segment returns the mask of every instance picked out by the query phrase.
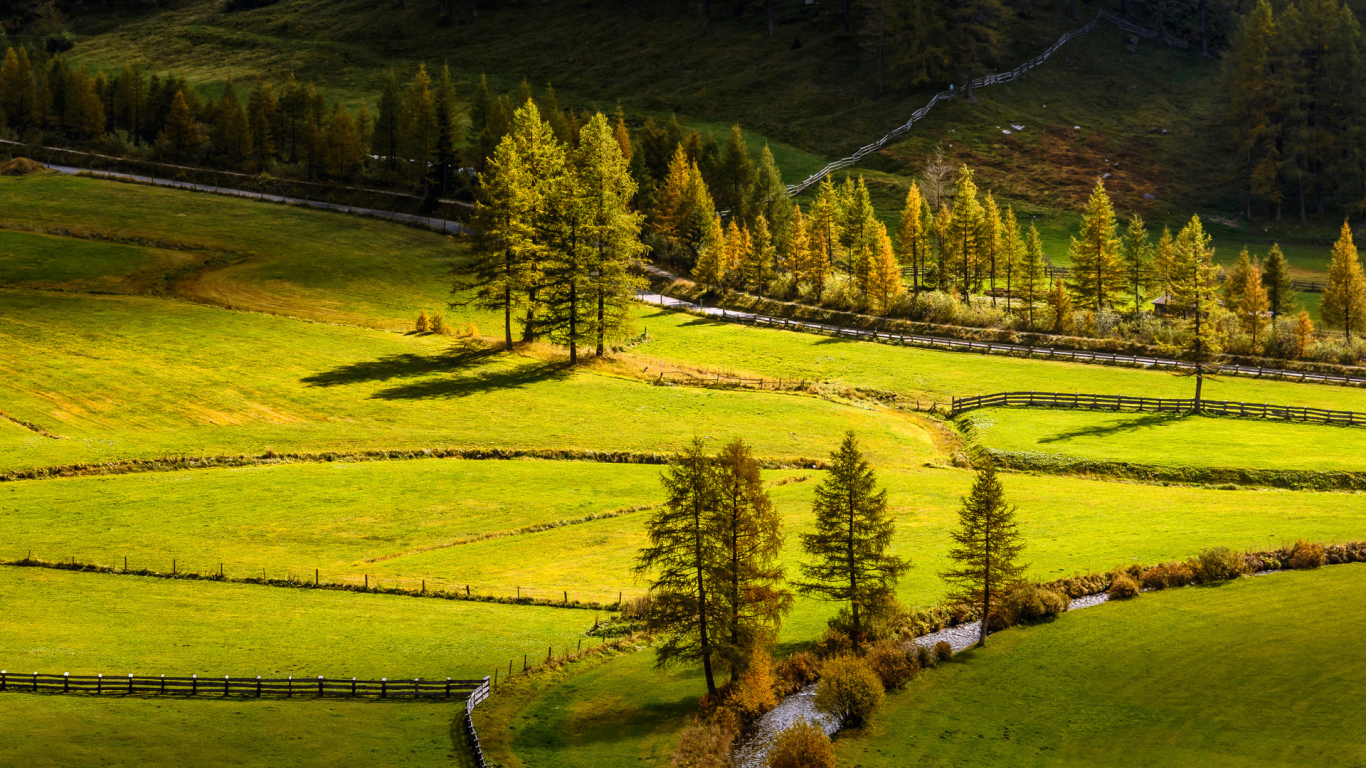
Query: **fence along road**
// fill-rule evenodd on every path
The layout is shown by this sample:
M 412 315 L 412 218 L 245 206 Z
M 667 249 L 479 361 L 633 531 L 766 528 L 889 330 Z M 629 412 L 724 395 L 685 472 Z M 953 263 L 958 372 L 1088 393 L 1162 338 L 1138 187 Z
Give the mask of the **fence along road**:
M 953 398 L 949 416 L 955 416 L 972 409 L 1003 407 L 1029 407 L 1115 411 L 1187 413 L 1197 411 L 1197 402 L 1192 398 L 1155 398 L 1112 395 L 1026 392 L 1019 391 Z M 1200 399 L 1197 412 L 1202 414 L 1283 420 L 1353 426 L 1366 426 L 1366 414 L 1316 408 Z
M 730 322 L 898 345 L 954 351 L 972 352 L 1082 363 L 1115 365 L 1176 370 L 1193 370 L 1193 364 L 1170 358 L 1042 347 L 966 340 L 853 328 L 703 306 L 657 293 L 643 292 L 636 295 L 640 301 L 665 308 L 686 311 Z M 1299 383 L 1315 383 L 1357 387 L 1366 386 L 1366 376 L 1352 376 L 1324 373 L 1295 371 L 1257 366 L 1223 365 L 1210 375 L 1223 375 L 1280 380 Z M 673 276 L 656 268 L 649 268 L 651 272 Z
M 466 700 L 469 709 L 488 696 L 489 678 L 429 680 L 423 678 L 366 680 L 321 677 L 313 678 L 264 679 L 260 677 L 185 677 L 149 676 L 60 675 L 39 673 L 17 674 L 0 669 L 0 692 L 22 692 L 101 695 L 243 696 L 248 697 L 281 696 L 285 697 L 399 699 L 445 699 Z

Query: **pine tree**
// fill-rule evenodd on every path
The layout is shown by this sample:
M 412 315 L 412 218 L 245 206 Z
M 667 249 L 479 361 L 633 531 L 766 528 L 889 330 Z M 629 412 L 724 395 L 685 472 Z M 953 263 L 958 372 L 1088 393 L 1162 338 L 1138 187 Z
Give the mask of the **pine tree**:
M 742 227 L 736 218 L 732 217 L 726 229 L 723 253 L 723 260 L 726 274 L 730 276 L 733 283 L 742 288 L 746 280 L 744 265 L 746 255 L 749 251 L 749 235 L 748 230 Z
M 1046 280 L 1046 264 L 1039 234 L 1032 222 L 1025 242 L 1023 256 L 1020 267 L 1020 277 L 1028 311 L 1028 322 L 1031 329 L 1035 327 L 1034 312 L 1038 297 Z
M 732 683 L 738 680 L 739 672 L 747 666 L 751 649 L 775 641 L 782 616 L 791 609 L 794 601 L 790 592 L 783 588 L 784 569 L 779 559 L 783 543 L 782 521 L 765 490 L 758 463 L 745 443 L 739 437 L 725 445 L 715 459 L 715 494 L 717 502 L 709 533 L 718 540 L 719 556 L 713 576 L 720 588 L 714 596 L 724 620 L 716 635 L 717 656 L 730 666 Z
M 1046 298 L 1052 320 L 1051 332 L 1055 334 L 1067 334 L 1071 332 L 1073 306 L 1070 292 L 1066 288 L 1064 281 L 1054 278 L 1049 292 Z
M 1295 332 L 1296 358 L 1303 358 L 1314 337 L 1314 328 L 1312 320 L 1308 312 L 1301 309 L 1298 314 Z
M 328 173 L 335 178 L 349 179 L 358 171 L 363 160 L 364 149 L 354 121 L 346 110 L 338 103 L 325 127 L 324 136 L 327 157 L 326 164 Z
M 638 553 L 635 573 L 649 577 L 650 609 L 646 617 L 647 627 L 663 637 L 655 648 L 657 666 L 661 668 L 680 663 L 701 661 L 709 697 L 717 694 L 713 666 L 717 656 L 717 640 L 727 625 L 725 607 L 715 594 L 725 586 L 716 582 L 718 565 L 725 555 L 716 536 L 712 535 L 718 503 L 719 484 L 714 460 L 707 456 L 702 438 L 695 438 L 688 448 L 672 460 L 661 478 L 667 495 L 665 505 L 652 515 L 646 524 L 647 545 Z
M 1227 274 L 1222 284 L 1223 306 L 1232 313 L 1238 313 L 1242 305 L 1247 285 L 1247 278 L 1253 267 L 1253 263 L 1248 250 L 1244 247 L 1241 251 L 1239 257 Z
M 105 125 L 105 113 L 103 105 L 94 88 L 94 84 L 83 69 L 79 66 L 71 74 L 64 106 L 65 122 L 68 132 L 79 141 L 93 141 L 103 137 Z
M 722 287 L 727 279 L 725 255 L 726 240 L 718 215 L 713 215 L 708 221 L 702 235 L 698 250 L 698 258 L 693 271 L 693 277 L 698 283 L 713 289 Z
M 250 131 L 250 122 L 245 110 L 238 97 L 232 81 L 230 77 L 218 102 L 213 129 L 213 137 L 214 151 L 230 168 L 241 168 L 252 155 L 252 137 Z
M 3 62 L 0 66 L 0 106 L 10 125 L 21 132 L 38 124 L 37 105 L 37 84 L 27 50 L 21 46 L 16 53 L 15 48 L 8 48 Z
M 793 204 L 783 183 L 781 173 L 768 146 L 764 145 L 755 175 L 754 182 L 749 191 L 747 207 L 752 222 L 762 215 L 767 221 L 775 241 L 785 241 L 791 220 Z
M 130 66 L 125 66 L 114 83 L 111 107 L 111 113 L 114 129 L 126 131 L 130 137 L 137 138 L 146 120 L 146 96 L 141 73 Z M 0 84 L 0 94 L 4 87 Z M 0 76 L 1 83 L 4 76 Z
M 1084 214 L 1079 237 L 1073 237 L 1069 254 L 1073 264 L 1071 287 L 1077 300 L 1098 312 L 1111 304 L 1122 289 L 1124 277 L 1120 262 L 1120 243 L 1116 231 L 1115 215 L 1102 181 L 1098 181 L 1089 200 Z
M 954 271 L 963 299 L 967 302 L 974 287 L 973 277 L 981 260 L 983 249 L 981 238 L 983 227 L 984 211 L 978 199 L 972 171 L 965 165 L 960 168 L 955 199 L 947 224 L 944 247 L 948 264 Z
M 1001 227 L 1001 243 L 998 267 L 1006 282 L 1006 308 L 1009 312 L 1014 294 L 1014 283 L 1025 256 L 1025 245 L 1021 238 L 1019 226 L 1012 207 L 1008 206 Z
M 276 132 L 281 144 L 281 152 L 288 146 L 287 158 L 290 163 L 298 162 L 300 155 L 299 150 L 307 125 L 308 100 L 306 91 L 291 74 L 282 89 L 278 104 L 278 113 L 280 125 Z M 390 159 L 397 162 L 396 153 Z
M 808 272 L 814 300 L 819 303 L 822 297 L 825 283 L 834 267 L 841 258 L 840 242 L 841 238 L 838 216 L 838 196 L 828 175 L 821 183 L 808 225 L 811 258 Z
M 838 208 L 839 218 L 840 246 L 847 259 L 845 269 L 853 277 L 859 292 L 867 297 L 870 287 L 871 274 L 879 256 L 877 238 L 879 223 L 864 179 L 860 176 L 856 182 L 852 177 L 847 179 L 841 194 L 841 203 Z
M 1261 333 L 1270 321 L 1269 315 L 1270 305 L 1268 296 L 1262 280 L 1262 271 L 1259 265 L 1254 262 L 1249 264 L 1242 276 L 1243 285 L 1238 292 L 1240 297 L 1236 307 L 1240 322 L 1244 330 L 1251 338 L 1252 349 L 1256 352 L 1260 350 Z
M 801 535 L 803 550 L 813 561 L 800 565 L 805 582 L 796 585 L 801 593 L 825 600 L 850 602 L 855 647 L 863 641 L 860 607 L 876 604 L 894 593 L 896 582 L 910 567 L 906 561 L 886 552 L 895 533 L 895 523 L 887 511 L 887 490 L 876 490 L 876 478 L 872 468 L 860 450 L 858 441 L 853 432 L 848 432 L 839 449 L 833 452 L 829 473 L 816 490 L 813 508 L 816 518 L 815 533 Z
M 1278 244 L 1273 244 L 1262 272 L 1263 285 L 1267 288 L 1271 314 L 1276 318 L 1293 311 L 1296 297 L 1288 264 Z
M 1176 263 L 1175 241 L 1168 226 L 1164 226 L 1163 232 L 1155 248 L 1154 265 L 1157 276 L 1166 295 L 1170 298 L 1179 279 L 1180 266 Z
M 195 121 L 191 113 L 183 91 L 177 90 L 173 98 L 169 115 L 160 139 L 175 158 L 182 159 L 196 156 L 199 152 L 201 141 Z
M 445 66 L 435 92 L 434 109 L 436 132 L 429 170 L 431 177 L 428 184 L 428 197 L 434 199 L 447 195 L 451 185 L 451 180 L 459 165 L 456 147 L 456 121 L 457 99 L 455 87 L 448 66 Z
M 1366 327 L 1366 278 L 1363 278 L 1362 268 L 1349 224 L 1345 220 L 1339 238 L 1333 246 L 1327 286 L 1321 301 L 1321 315 L 1325 323 L 1341 327 L 1350 340 L 1353 331 Z
M 989 463 L 977 473 L 971 492 L 963 498 L 959 514 L 959 527 L 950 534 L 955 546 L 947 553 L 956 566 L 940 574 L 953 588 L 952 599 L 978 607 L 980 618 L 978 646 L 985 646 L 993 608 L 998 605 L 1008 588 L 1023 577 L 1026 566 L 1018 562 L 1024 546 L 1015 518 L 1018 508 L 1007 505 L 1002 485 L 993 466 Z
M 733 125 L 719 172 L 718 182 L 713 190 L 714 197 L 717 208 L 722 211 L 729 211 L 730 218 L 738 218 L 743 222 L 749 221 L 751 213 L 748 209 L 749 192 L 755 183 L 756 170 L 739 125 Z
M 252 153 L 256 168 L 264 170 L 275 155 L 275 140 L 273 127 L 277 121 L 278 106 L 270 82 L 258 79 L 250 95 L 247 109 L 248 115 L 249 130 L 252 137 Z
M 989 191 L 983 203 L 983 216 L 981 224 L 982 264 L 986 270 L 992 301 L 992 307 L 996 306 L 996 286 L 1001 246 L 1001 235 L 1002 223 L 999 209 L 992 195 Z M 974 282 L 978 282 L 978 277 Z
M 1216 318 L 1220 310 L 1217 296 L 1219 268 L 1213 262 L 1214 251 L 1198 217 L 1194 216 L 1174 240 L 1172 262 L 1179 269 L 1168 306 L 1190 318 L 1191 332 L 1189 342 L 1180 351 L 1180 357 L 1191 366 L 1180 371 L 1178 375 L 1196 377 L 1194 409 L 1197 414 L 1201 409 L 1203 382 L 1218 371 L 1222 350 L 1222 341 L 1218 333 Z
M 400 126 L 400 152 L 405 159 L 411 162 L 411 175 L 416 179 L 424 176 L 428 165 L 435 157 L 439 127 L 435 99 L 431 87 L 431 79 L 425 68 L 425 64 L 420 64 L 412 83 L 404 96 L 403 122 Z
M 669 165 L 668 170 L 657 192 L 651 223 L 655 232 L 665 238 L 681 243 L 692 242 L 698 233 L 690 231 L 690 224 L 696 219 L 695 165 L 689 162 L 683 147 L 679 144 Z
M 384 158 L 386 165 L 391 173 L 397 172 L 403 127 L 407 121 L 404 108 L 404 101 L 395 74 L 391 68 L 387 73 L 377 107 L 378 110 L 371 150 Z
M 893 300 L 904 293 L 904 285 L 901 275 L 901 266 L 898 262 L 890 239 L 884 226 L 879 221 L 873 247 L 873 263 L 870 273 L 870 283 L 868 296 L 870 307 L 879 314 L 887 314 Z
M 810 268 L 810 241 L 807 224 L 799 204 L 794 209 L 788 237 L 781 250 L 783 257 L 783 266 L 792 276 L 794 290 L 798 291 Z
M 647 249 L 640 239 L 642 216 L 629 208 L 636 189 L 627 161 L 604 115 L 598 113 L 580 130 L 580 142 L 575 154 L 575 165 L 589 210 L 588 237 L 596 252 L 589 284 L 596 311 L 589 326 L 596 337 L 597 356 L 604 356 L 606 337 L 617 334 L 629 320 L 631 303 L 644 281 L 632 273 L 631 263 Z
M 927 269 L 929 262 L 929 230 L 932 225 L 932 220 L 929 215 L 929 207 L 917 183 L 912 182 L 908 190 L 897 232 L 896 245 L 902 261 L 908 265 L 912 272 L 914 293 L 919 293 L 921 289 L 921 280 Z
M 1133 300 L 1133 308 L 1136 313 L 1141 310 L 1141 303 L 1146 297 L 1146 290 L 1151 286 L 1153 279 L 1153 247 L 1150 243 L 1148 233 L 1142 217 L 1136 213 L 1131 216 L 1123 243 L 1123 255 L 1122 268 L 1125 275 L 1125 281 L 1132 292 Z
M 776 262 L 776 250 L 766 217 L 761 213 L 756 216 L 753 229 L 749 231 L 747 252 L 745 258 L 743 281 L 748 289 L 760 297 L 764 296 L 767 287 L 773 278 Z

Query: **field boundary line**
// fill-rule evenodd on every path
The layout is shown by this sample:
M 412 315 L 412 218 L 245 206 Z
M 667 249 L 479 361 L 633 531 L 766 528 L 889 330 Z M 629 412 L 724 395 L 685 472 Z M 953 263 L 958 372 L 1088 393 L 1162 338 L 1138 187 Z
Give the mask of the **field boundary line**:
M 38 425 L 15 417 L 3 411 L 0 411 L 0 417 L 25 429 L 47 438 L 57 440 L 66 439 L 61 436 L 53 433 Z
M 1343 426 L 1366 426 L 1366 413 L 1351 411 L 1209 399 L 1144 397 L 1056 392 L 1012 391 L 954 398 L 948 416 L 953 417 L 970 410 L 982 408 L 1021 408 L 1036 407 L 1056 409 L 1186 414 L 1264 419 Z
M 1366 472 L 1357 471 L 1295 470 L 1230 467 L 1169 466 L 1109 460 L 1090 459 L 1028 451 L 1008 451 L 977 445 L 971 446 L 974 452 L 1000 469 L 1028 473 L 1075 477 L 1099 481 L 1127 481 L 1151 485 L 1172 485 L 1218 487 L 1230 490 L 1237 488 L 1275 488 L 1295 491 L 1318 492 L 1366 492 Z
M 289 676 L 285 678 L 185 676 L 115 675 L 83 675 L 11 672 L 0 669 L 0 692 L 58 694 L 170 696 L 239 696 L 256 698 L 281 696 L 320 699 L 324 698 L 409 699 L 452 699 L 464 701 L 469 709 L 487 697 L 490 679 L 458 679 L 392 678 L 368 679 Z
M 268 453 L 256 456 L 244 454 L 209 456 L 170 456 L 142 459 L 129 459 L 28 468 L 0 473 L 0 482 L 69 477 L 113 475 L 210 469 L 321 463 L 353 463 L 431 459 L 484 460 L 496 461 L 513 460 L 558 461 L 659 465 L 667 464 L 674 454 L 622 451 L 604 451 L 565 449 L 466 448 L 414 448 L 416 449 L 333 452 Z M 826 460 L 798 457 L 784 458 L 760 458 L 759 463 L 762 469 L 826 469 Z

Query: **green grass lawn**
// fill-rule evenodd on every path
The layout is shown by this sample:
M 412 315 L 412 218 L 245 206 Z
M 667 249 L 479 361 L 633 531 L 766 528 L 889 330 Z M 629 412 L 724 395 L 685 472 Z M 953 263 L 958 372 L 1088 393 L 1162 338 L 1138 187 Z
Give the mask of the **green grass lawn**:
M 558 362 L 495 354 L 441 337 L 416 337 L 138 297 L 0 292 L 0 365 L 15 373 L 0 382 L 5 412 L 67 438 L 56 440 L 4 433 L 0 468 L 8 469 L 142 456 L 310 451 L 465 446 L 671 451 L 698 434 L 708 437 L 748 436 L 762 456 L 823 456 L 846 429 L 857 429 L 883 460 L 923 461 L 933 449 L 925 430 L 910 418 L 793 395 L 656 387 L 642 381 L 571 369 Z
M 127 766 L 329 766 L 362 762 L 376 766 L 461 766 L 472 765 L 457 718 L 463 711 L 459 705 L 385 702 L 171 699 L 9 694 L 0 695 L 0 717 L 6 724 L 0 735 L 0 761 L 8 765 L 41 768 L 80 765 Z
M 1359 629 L 1366 616 L 1360 594 L 1366 583 L 1366 567 L 1348 564 L 1317 572 L 1291 572 L 1209 588 L 1191 588 L 1147 594 L 1130 603 L 1105 605 L 1065 616 L 1050 624 L 1013 629 L 994 638 L 986 649 L 969 651 L 890 697 L 870 729 L 837 738 L 839 764 L 865 766 L 1157 766 L 1357 766 L 1366 761 L 1366 749 L 1359 739 L 1344 736 L 1366 730 L 1366 710 L 1359 706 L 1359 692 L 1366 679 L 1366 643 Z
M 0 669 L 57 673 L 282 677 L 287 676 L 473 678 L 486 676 L 515 658 L 519 667 L 524 653 L 543 659 L 548 647 L 576 646 L 595 619 L 592 611 L 245 585 L 185 581 L 7 566 L 0 581 Z
M 974 410 L 964 416 L 975 426 L 982 445 L 1005 451 L 1036 453 L 1086 459 L 1120 461 L 1171 466 L 1232 467 L 1326 471 L 1362 471 L 1366 466 L 1361 457 L 1366 449 L 1366 430 L 1354 427 L 1314 425 L 1280 421 L 1147 413 L 1126 413 L 1015 408 Z

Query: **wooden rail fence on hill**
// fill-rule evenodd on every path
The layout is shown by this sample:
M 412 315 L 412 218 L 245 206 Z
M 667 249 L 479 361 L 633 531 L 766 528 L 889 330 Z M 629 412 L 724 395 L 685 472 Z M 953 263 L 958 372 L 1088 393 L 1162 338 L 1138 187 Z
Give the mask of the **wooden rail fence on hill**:
M 1284 405 L 1222 401 L 1202 399 L 1198 403 L 1192 398 L 1158 398 L 1111 395 L 1028 392 L 1004 392 L 953 399 L 950 411 L 951 417 L 972 409 L 998 407 L 1036 407 L 1119 411 L 1184 413 L 1197 411 L 1202 414 L 1271 419 L 1352 426 L 1366 426 L 1366 413 Z
M 490 678 L 429 680 L 420 678 L 367 680 L 322 677 L 306 678 L 265 679 L 261 677 L 182 677 L 122 675 L 84 675 L 29 673 L 14 673 L 0 669 L 0 691 L 105 695 L 241 696 L 248 697 L 279 696 L 288 697 L 398 699 L 457 699 L 478 702 L 487 696 Z

